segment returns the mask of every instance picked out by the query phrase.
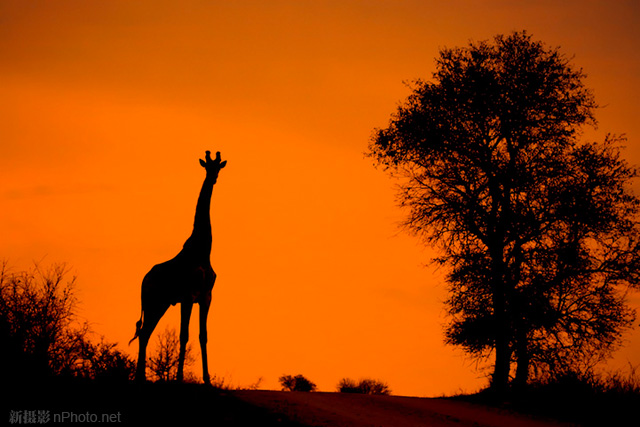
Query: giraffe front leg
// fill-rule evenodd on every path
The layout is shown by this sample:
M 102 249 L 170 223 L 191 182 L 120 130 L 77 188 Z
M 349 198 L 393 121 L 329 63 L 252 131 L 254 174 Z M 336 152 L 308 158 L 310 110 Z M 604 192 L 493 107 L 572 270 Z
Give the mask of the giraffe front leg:
M 177 380 L 182 382 L 184 378 L 184 364 L 186 352 L 189 336 L 189 326 L 193 303 L 189 302 L 182 302 L 181 305 L 181 316 L 180 339 L 180 346 L 178 364 Z
M 204 298 L 202 302 L 200 302 L 200 313 L 199 311 L 200 323 L 199 338 L 201 350 L 201 354 L 203 369 L 203 380 L 205 384 L 209 385 L 211 384 L 210 379 L 208 368 L 207 345 L 207 319 L 211 301 L 210 295 L 208 298 Z

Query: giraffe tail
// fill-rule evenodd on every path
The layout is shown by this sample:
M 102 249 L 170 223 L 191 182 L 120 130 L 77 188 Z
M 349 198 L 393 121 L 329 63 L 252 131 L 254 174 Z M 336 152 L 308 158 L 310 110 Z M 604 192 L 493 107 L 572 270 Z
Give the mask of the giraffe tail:
M 134 337 L 129 341 L 129 345 L 131 345 L 132 342 L 138 338 L 140 330 L 141 330 L 143 322 L 143 318 L 144 312 L 144 311 L 141 312 L 141 316 L 138 322 L 136 322 L 136 329 Z

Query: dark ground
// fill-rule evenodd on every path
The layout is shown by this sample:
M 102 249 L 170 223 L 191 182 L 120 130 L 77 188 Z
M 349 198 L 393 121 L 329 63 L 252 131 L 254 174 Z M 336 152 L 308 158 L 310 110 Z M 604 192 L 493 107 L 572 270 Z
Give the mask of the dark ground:
M 89 381 L 58 379 L 43 383 L 2 384 L 0 425 L 70 425 L 89 424 L 90 417 L 102 424 L 152 426 L 178 425 L 237 426 L 382 426 L 485 426 L 556 425 L 555 420 L 573 425 L 614 426 L 638 425 L 640 401 L 636 394 L 628 400 L 611 397 L 606 401 L 568 393 L 522 396 L 509 402 L 481 394 L 447 399 L 433 399 L 354 395 L 331 393 L 301 393 L 258 391 L 225 391 L 198 384 L 158 383 L 109 383 Z M 64 416 L 67 422 L 59 422 Z
M 80 381 L 65 381 L 57 380 L 42 384 L 23 385 L 10 387 L 3 385 L 0 425 L 18 425 L 31 424 L 35 426 L 44 424 L 67 425 L 91 424 L 82 421 L 93 414 L 99 419 L 100 424 L 151 426 L 181 425 L 242 426 L 300 426 L 264 409 L 255 407 L 236 398 L 229 392 L 198 384 L 156 383 L 139 384 L 133 383 L 110 384 Z M 48 423 L 44 422 L 46 418 L 39 418 L 42 410 L 49 414 Z M 66 417 L 67 423 L 56 423 L 55 417 Z M 111 422 L 100 419 L 106 413 Z M 69 422 L 73 413 L 76 417 L 74 422 Z
M 640 425 L 640 396 L 637 392 L 621 391 L 597 392 L 580 384 L 556 384 L 549 386 L 537 387 L 531 387 L 525 391 L 515 392 L 505 398 L 499 398 L 486 391 L 471 395 L 463 395 L 450 398 L 450 400 L 458 400 L 488 407 L 506 410 L 524 414 L 530 414 L 580 426 L 615 427 L 636 426 Z

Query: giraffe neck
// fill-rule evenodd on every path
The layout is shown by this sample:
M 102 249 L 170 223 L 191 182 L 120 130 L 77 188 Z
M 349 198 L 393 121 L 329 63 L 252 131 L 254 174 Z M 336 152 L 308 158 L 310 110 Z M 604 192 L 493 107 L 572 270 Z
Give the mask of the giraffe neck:
M 211 234 L 210 209 L 211 199 L 213 187 L 216 181 L 214 178 L 206 177 L 203 183 L 198 199 L 196 209 L 194 224 L 194 234 L 201 232 Z
M 212 237 L 210 215 L 210 208 L 212 192 L 216 179 L 210 177 L 206 177 L 203 183 L 198 199 L 197 203 L 193 230 L 191 235 L 183 247 L 189 249 L 208 254 L 211 252 Z

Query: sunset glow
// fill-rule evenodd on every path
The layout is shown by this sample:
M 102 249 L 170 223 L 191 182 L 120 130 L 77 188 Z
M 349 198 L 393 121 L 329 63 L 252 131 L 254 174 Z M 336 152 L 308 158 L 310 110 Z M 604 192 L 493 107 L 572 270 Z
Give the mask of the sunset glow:
M 495 35 L 523 29 L 550 46 L 557 46 L 585 71 L 598 103 L 598 129 L 585 129 L 585 138 L 602 140 L 607 132 L 627 134 L 626 159 L 640 166 L 640 126 L 636 105 L 640 95 L 640 5 L 632 1 L 485 1 L 259 1 L 217 2 L 123 1 L 95 2 L 77 1 L 29 2 L 0 0 L 0 257 L 17 269 L 40 263 L 66 262 L 77 277 L 80 314 L 98 333 L 135 357 L 138 346 L 127 347 L 140 314 L 140 283 L 150 267 L 176 255 L 191 232 L 197 197 L 205 173 L 198 163 L 206 150 L 219 151 L 228 163 L 214 188 L 211 209 L 213 232 L 212 265 L 218 275 L 209 316 L 209 367 L 211 374 L 243 387 L 263 378 L 261 388 L 278 389 L 278 376 L 302 374 L 316 383 L 321 391 L 334 391 L 339 379 L 371 377 L 386 381 L 395 395 L 428 396 L 475 391 L 487 383 L 486 374 L 458 350 L 443 344 L 445 272 L 427 264 L 436 253 L 397 227 L 404 214 L 395 204 L 395 182 L 364 155 L 373 129 L 385 126 L 399 103 L 410 93 L 405 81 L 430 78 L 439 49 L 491 38 Z M 640 365 L 640 329 L 634 329 L 607 369 Z M 179 327 L 179 309 L 173 306 L 155 331 Z M 191 346 L 198 352 L 197 307 L 191 321 Z M 640 308 L 640 294 L 629 294 L 633 307 Z M 198 362 L 190 369 L 200 376 Z

